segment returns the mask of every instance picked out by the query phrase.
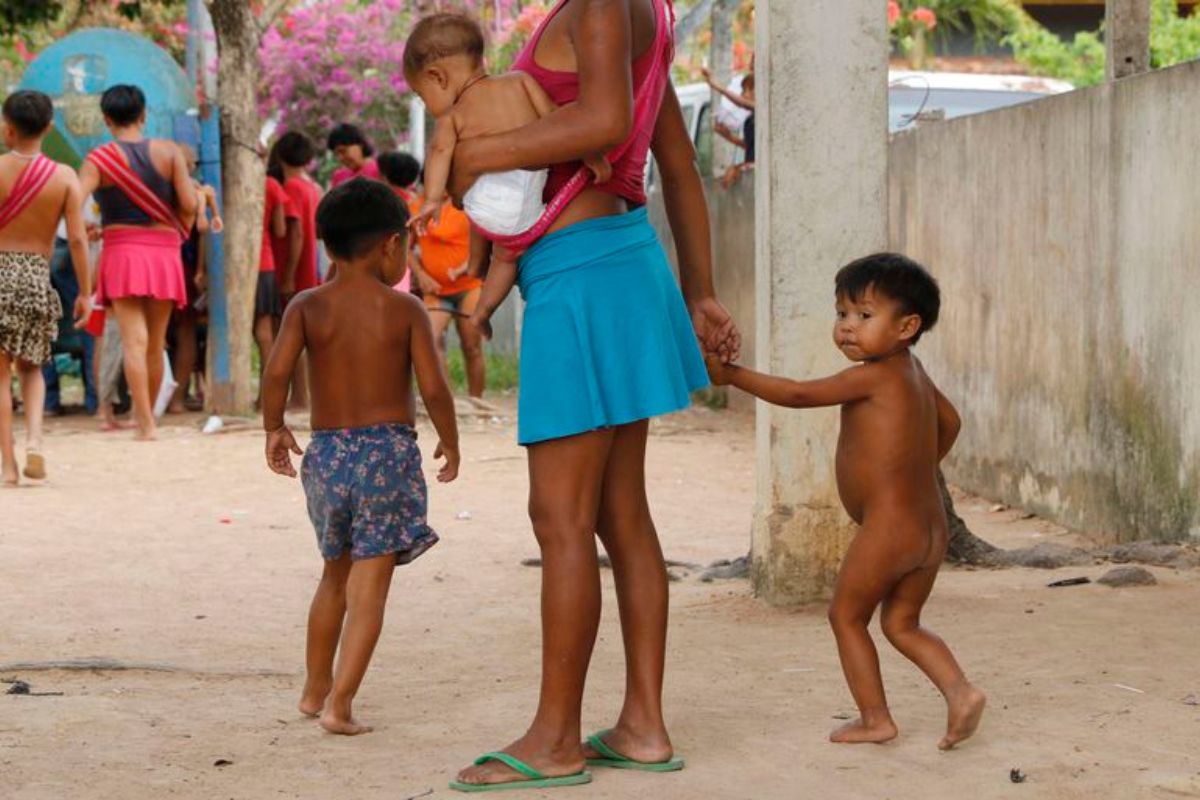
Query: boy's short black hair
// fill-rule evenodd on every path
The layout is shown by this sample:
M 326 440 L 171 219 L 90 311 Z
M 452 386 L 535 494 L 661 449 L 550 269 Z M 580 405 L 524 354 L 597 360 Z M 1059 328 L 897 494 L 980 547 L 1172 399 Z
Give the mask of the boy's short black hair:
M 381 173 L 390 184 L 397 187 L 406 189 L 412 186 L 417 180 L 421 172 L 421 164 L 415 157 L 407 153 L 399 151 L 391 151 L 378 156 L 376 161 Z
M 899 303 L 904 314 L 916 314 L 921 319 L 921 326 L 911 343 L 916 344 L 922 335 L 934 327 L 938 319 L 940 308 L 940 290 L 936 281 L 923 266 L 904 255 L 884 252 L 864 257 L 848 264 L 839 271 L 835 279 L 835 295 L 840 298 L 845 297 L 857 303 L 869 288 Z
M 359 145 L 365 157 L 373 155 L 374 149 L 364 134 L 356 125 L 349 123 L 341 123 L 332 129 L 327 138 L 327 149 L 332 151 L 341 146 Z
M 288 131 L 277 140 L 274 146 L 274 152 L 279 162 L 291 167 L 305 167 L 315 158 L 315 149 L 311 140 L 304 133 L 297 131 Z
M 485 46 L 484 32 L 479 22 L 469 15 L 459 12 L 442 12 L 423 17 L 413 29 L 407 40 L 403 56 L 403 71 L 406 76 L 415 76 L 421 69 L 440 59 L 458 55 L 468 56 L 477 65 L 483 62 Z
M 409 214 L 404 204 L 389 187 L 380 182 L 359 177 L 338 186 L 325 195 L 319 204 L 316 213 L 317 236 L 323 240 L 328 251 L 334 258 L 349 259 L 358 258 L 385 236 L 405 232 Z
M 21 90 L 9 95 L 3 103 L 3 117 L 24 137 L 34 137 L 43 134 L 49 127 L 53 120 L 53 104 L 49 96 L 41 92 L 32 90 Z
M 104 116 L 117 125 L 123 126 L 133 124 L 139 120 L 146 108 L 146 99 L 144 93 L 138 86 L 130 84 L 118 84 L 109 88 L 102 94 L 100 102 L 101 110 Z

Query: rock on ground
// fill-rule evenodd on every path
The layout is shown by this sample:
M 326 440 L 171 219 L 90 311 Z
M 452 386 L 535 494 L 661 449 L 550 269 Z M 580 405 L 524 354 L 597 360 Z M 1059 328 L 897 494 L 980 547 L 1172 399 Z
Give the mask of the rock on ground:
M 1142 567 L 1134 566 L 1123 566 L 1112 569 L 1099 578 L 1097 582 L 1110 587 L 1141 586 L 1153 585 L 1157 584 L 1157 580 L 1152 573 Z

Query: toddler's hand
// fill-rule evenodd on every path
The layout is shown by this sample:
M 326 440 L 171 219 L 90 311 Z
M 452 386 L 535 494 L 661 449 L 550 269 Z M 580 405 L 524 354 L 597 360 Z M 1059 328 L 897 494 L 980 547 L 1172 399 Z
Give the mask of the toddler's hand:
M 705 356 L 705 363 L 711 382 L 714 386 L 724 386 L 729 385 L 731 381 L 727 364 L 722 362 L 720 356 L 714 353 L 710 353 Z
M 290 457 L 292 453 L 302 455 L 303 451 L 296 442 L 292 433 L 285 425 L 277 430 L 267 434 L 265 449 L 266 458 L 269 468 L 275 473 L 294 478 L 297 474 Z
M 594 183 L 598 185 L 607 183 L 612 178 L 612 166 L 603 155 L 597 155 L 584 159 L 585 166 L 593 173 L 594 179 Z
M 445 458 L 445 462 L 441 467 L 438 472 L 437 478 L 439 482 L 446 483 L 454 481 L 458 475 L 460 462 L 460 454 L 458 449 L 447 446 L 440 441 L 434 453 L 434 459 Z

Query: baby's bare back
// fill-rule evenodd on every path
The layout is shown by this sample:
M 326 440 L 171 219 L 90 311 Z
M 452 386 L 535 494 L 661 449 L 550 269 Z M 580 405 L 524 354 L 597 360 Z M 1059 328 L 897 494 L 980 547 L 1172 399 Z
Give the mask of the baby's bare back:
M 840 496 L 849 515 L 860 525 L 876 522 L 898 530 L 903 529 L 922 535 L 931 534 L 945 540 L 946 520 L 937 481 L 939 428 L 935 387 L 915 357 L 873 366 L 882 372 L 878 390 L 869 398 L 843 406 L 837 456 L 837 477 Z
M 511 72 L 485 78 L 465 91 L 453 110 L 456 129 L 460 140 L 504 133 L 526 126 L 538 120 L 540 116 L 530 93 L 543 91 L 527 74 L 519 72 Z
M 361 427 L 388 422 L 413 424 L 415 418 L 410 351 L 413 325 L 416 315 L 425 313 L 417 300 L 382 284 L 364 282 L 351 286 L 342 286 L 335 282 L 306 293 L 297 300 L 302 303 L 304 346 L 309 358 L 312 408 L 311 423 L 314 429 Z

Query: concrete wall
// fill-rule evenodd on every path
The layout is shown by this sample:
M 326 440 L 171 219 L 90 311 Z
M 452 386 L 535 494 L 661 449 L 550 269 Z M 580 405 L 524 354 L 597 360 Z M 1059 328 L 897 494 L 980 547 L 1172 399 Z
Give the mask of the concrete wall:
M 943 284 L 943 322 L 918 348 L 934 377 L 964 413 L 964 431 L 950 461 L 954 480 L 967 487 L 1054 517 L 1074 527 L 1105 532 L 1119 538 L 1200 536 L 1200 315 L 1191 308 L 1200 282 L 1200 163 L 1196 125 L 1200 117 L 1200 62 L 997 112 L 924 127 L 893 140 L 889 181 L 891 246 L 927 264 Z

